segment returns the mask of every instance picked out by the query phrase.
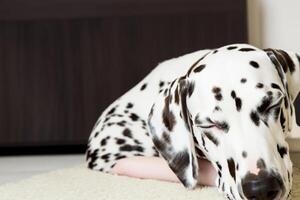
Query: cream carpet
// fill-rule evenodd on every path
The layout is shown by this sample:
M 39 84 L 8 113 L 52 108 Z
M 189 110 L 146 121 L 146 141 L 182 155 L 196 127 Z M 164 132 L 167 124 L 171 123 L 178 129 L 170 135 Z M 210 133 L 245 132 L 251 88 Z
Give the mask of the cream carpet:
M 3 200 L 136 200 L 200 200 L 224 200 L 224 198 L 219 194 L 215 188 L 200 188 L 188 191 L 181 185 L 177 183 L 171 183 L 152 180 L 144 180 L 111 175 L 86 169 L 84 165 L 80 165 L 72 168 L 64 169 L 51 172 L 45 174 L 37 175 L 31 178 L 20 181 L 16 183 L 11 183 L 0 186 L 0 199 Z M 300 199 L 300 170 L 295 167 L 294 178 L 293 199 Z

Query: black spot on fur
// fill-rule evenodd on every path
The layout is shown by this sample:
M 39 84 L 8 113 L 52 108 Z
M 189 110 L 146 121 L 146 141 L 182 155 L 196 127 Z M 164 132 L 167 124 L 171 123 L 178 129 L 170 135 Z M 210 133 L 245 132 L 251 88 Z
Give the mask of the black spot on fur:
M 174 126 L 176 123 L 174 114 L 169 109 L 169 105 L 170 99 L 169 101 L 169 97 L 168 95 L 165 99 L 165 104 L 162 115 L 163 122 L 165 126 L 166 126 L 169 131 L 172 131 Z
M 132 134 L 130 130 L 127 128 L 123 130 L 123 134 L 125 137 L 132 138 Z
M 223 121 L 219 122 L 219 121 L 212 122 L 210 119 L 208 120 L 211 124 L 212 123 L 216 124 L 217 128 L 222 130 L 227 133 L 228 133 L 230 127 L 229 126 L 227 122 Z
M 278 57 L 281 57 L 279 58 L 278 59 L 283 66 L 284 66 L 285 64 L 286 68 L 288 68 L 291 73 L 293 73 L 295 70 L 295 65 L 293 61 L 289 55 L 285 51 L 281 50 L 277 50 L 278 53 L 279 51 Z M 288 70 L 284 71 L 286 72 Z
M 244 52 L 255 51 L 255 49 L 251 48 L 242 48 L 238 50 Z
M 255 68 L 259 68 L 259 64 L 258 63 L 254 61 L 250 61 L 250 63 L 249 64 Z
M 111 165 L 110 168 L 112 169 L 116 164 L 117 163 L 115 163 Z
M 117 140 L 116 138 L 116 144 L 119 144 L 120 145 L 125 143 L 125 140 L 123 139 L 118 138 Z
M 100 143 L 102 145 L 100 146 L 105 146 L 107 143 L 106 138 L 102 139 Z
M 278 108 L 275 108 L 274 113 L 274 120 L 277 121 L 279 117 L 280 111 L 281 110 L 280 107 L 276 107 Z
M 207 65 L 203 64 L 198 66 L 192 71 L 196 73 L 197 73 L 203 70 L 206 66 Z
M 103 155 L 102 154 L 101 159 L 109 159 L 109 158 L 111 154 L 109 153 Z
M 193 139 L 196 146 L 199 146 L 198 140 L 197 139 L 194 135 L 193 133 Z
M 141 86 L 140 90 L 143 91 L 147 86 L 147 84 L 145 83 Z
M 235 100 L 235 104 L 236 104 L 237 111 L 240 111 L 242 106 L 242 102 L 240 98 L 236 96 L 236 95 L 235 91 L 232 91 L 231 93 L 231 97 Z
M 283 130 L 284 132 L 285 128 L 285 125 L 286 119 L 283 112 L 281 112 L 280 117 L 280 123 Z
M 213 87 L 212 92 L 215 94 L 217 94 L 221 92 L 221 89 L 218 87 Z
M 160 141 L 158 138 L 154 137 L 152 140 L 155 146 L 158 150 L 163 152 L 164 150 L 165 152 L 166 147 L 166 143 Z
M 272 88 L 281 90 L 280 86 L 279 85 L 275 83 L 271 83 L 271 86 Z
M 126 121 L 124 120 L 122 121 L 116 123 L 116 124 L 122 127 L 124 127 L 126 123 Z
M 204 158 L 206 157 L 202 150 L 201 150 L 196 146 L 195 145 L 195 149 L 197 157 Z
M 134 156 L 145 156 L 139 153 L 135 153 Z
M 215 96 L 216 100 L 221 101 L 223 97 L 222 98 L 222 94 L 216 94 Z
M 159 87 L 163 87 L 164 86 L 164 82 L 162 81 L 159 82 Z
M 141 146 L 135 145 L 132 145 L 126 144 L 122 146 L 118 149 L 121 151 L 136 151 L 143 152 L 144 150 L 145 149 Z
M 170 84 L 170 88 L 172 88 L 175 83 L 177 79 L 173 80 L 171 84 Z M 169 84 L 170 82 L 167 83 Z
M 170 143 L 170 136 L 167 132 L 163 132 L 162 137 L 164 142 L 169 143 Z
M 243 158 L 247 158 L 247 153 L 248 152 L 244 151 L 242 153 Z
M 185 128 L 186 126 L 187 130 L 191 130 L 189 122 L 190 121 L 189 118 L 189 114 L 188 112 L 186 100 L 188 92 L 187 81 L 182 78 L 181 79 L 180 81 L 179 79 L 180 88 L 180 92 L 181 106 L 181 110 L 183 119 L 185 123 Z
M 127 157 L 125 155 L 121 155 L 119 156 L 118 156 L 114 159 L 119 160 Z
M 190 82 L 189 84 L 188 82 L 188 96 L 190 97 L 193 93 L 195 85 L 195 83 L 194 82 Z M 171 100 L 170 101 L 171 103 Z
M 116 108 L 114 107 L 106 114 L 108 115 L 113 114 L 115 112 Z
M 272 102 L 273 97 L 271 96 L 267 96 L 269 97 L 264 97 L 261 104 L 258 106 L 257 111 L 261 114 L 268 114 L 269 109 L 268 109 Z
M 95 137 L 97 137 L 99 135 L 99 131 L 97 131 L 94 136 Z
M 174 93 L 175 98 L 175 102 L 178 106 L 179 102 L 179 95 L 178 86 L 177 86 L 174 92 L 175 94 Z
M 250 117 L 253 123 L 257 126 L 259 126 L 260 122 L 260 119 L 258 113 L 254 111 L 253 110 L 250 114 Z
M 208 152 L 207 147 L 206 149 L 206 144 L 204 138 L 205 137 L 201 137 L 202 142 L 202 146 L 203 146 L 206 152 Z
M 235 182 L 236 180 L 235 167 L 235 163 L 233 159 L 234 158 L 229 158 L 231 159 L 227 159 L 227 160 L 228 167 L 230 174 L 234 180 Z
M 240 83 L 246 83 L 247 81 L 247 79 L 246 78 L 242 78 L 240 81 L 242 82 Z
M 214 54 L 218 52 L 218 50 L 214 50 L 212 54 Z
M 266 169 L 266 165 L 264 160 L 261 158 L 257 161 L 257 168 L 261 169 L 259 170 Z
M 98 153 L 99 149 L 97 149 L 93 151 L 89 150 L 87 152 L 88 168 L 93 169 L 96 165 L 96 163 L 95 163 L 98 158 Z
M 265 86 L 261 83 L 257 83 L 256 87 L 259 88 L 263 88 Z
M 280 144 L 277 144 L 277 148 L 279 155 L 280 153 L 281 158 L 285 157 L 283 156 L 287 154 L 287 148 L 279 145 Z
M 279 54 L 276 50 L 272 49 L 265 49 L 266 52 L 272 62 L 275 66 L 279 76 L 280 76 L 281 80 L 281 83 L 282 81 L 283 85 L 285 85 L 283 81 L 284 79 L 284 73 L 282 73 L 282 71 L 283 69 L 286 73 L 287 68 L 285 64 L 282 62 L 284 62 Z
M 214 111 L 221 111 L 221 108 L 219 106 L 215 106 Z
M 186 174 L 185 176 L 186 169 L 189 165 L 191 161 L 187 150 L 185 150 L 181 152 L 178 152 L 175 156 L 171 161 L 169 164 L 170 167 L 177 176 L 182 183 L 186 186 L 188 186 L 188 184 L 186 178 Z
M 267 95 L 269 96 L 273 96 L 273 92 L 271 91 L 267 91 Z
M 231 96 L 234 100 L 236 98 L 236 94 L 235 91 L 233 91 L 231 92 Z
M 165 89 L 164 92 L 164 96 L 167 96 L 168 92 L 168 89 Z
M 137 121 L 139 119 L 138 115 L 134 114 L 136 113 L 131 113 L 129 117 L 130 117 L 132 121 Z
M 242 106 L 242 102 L 240 98 L 237 97 L 235 100 L 235 104 L 236 104 L 237 111 L 240 111 Z
M 202 120 L 201 122 L 199 115 L 196 115 L 195 120 L 195 124 L 200 125 L 202 124 Z
M 237 49 L 237 46 L 231 46 L 227 47 L 227 50 L 230 50 Z
M 128 109 L 132 108 L 133 106 L 133 104 L 129 102 L 126 107 Z
M 218 170 L 218 175 L 221 179 L 222 175 L 222 174 L 220 170 Z
M 213 136 L 213 134 L 211 132 L 205 131 L 202 133 L 213 143 L 217 146 L 219 145 L 219 142 L 217 138 Z
M 189 69 L 186 76 L 189 76 L 193 68 L 202 60 L 210 53 L 207 53 L 199 59 L 194 63 L 193 64 Z
M 223 97 L 222 98 L 221 89 L 218 87 L 213 87 L 212 91 L 215 95 L 215 99 L 219 101 L 221 101 Z
M 143 126 L 147 126 L 147 122 L 146 124 L 145 120 L 141 119 L 141 121 Z
M 107 126 L 111 126 L 115 124 L 114 122 L 109 122 L 111 123 L 107 123 Z
M 219 170 L 222 171 L 222 167 L 219 162 L 216 162 L 216 164 Z
M 134 139 L 134 143 L 137 144 L 143 144 L 141 142 L 136 139 Z

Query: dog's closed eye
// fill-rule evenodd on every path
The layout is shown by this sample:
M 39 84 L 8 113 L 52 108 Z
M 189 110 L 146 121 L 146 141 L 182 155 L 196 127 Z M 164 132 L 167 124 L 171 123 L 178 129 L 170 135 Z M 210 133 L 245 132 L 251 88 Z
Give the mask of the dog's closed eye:
M 216 128 L 220 130 L 223 130 L 227 132 L 229 127 L 227 123 L 225 121 L 221 121 L 213 120 L 209 118 L 206 118 L 205 122 L 200 121 L 202 122 L 199 124 L 196 120 L 195 126 L 198 127 L 205 129 Z

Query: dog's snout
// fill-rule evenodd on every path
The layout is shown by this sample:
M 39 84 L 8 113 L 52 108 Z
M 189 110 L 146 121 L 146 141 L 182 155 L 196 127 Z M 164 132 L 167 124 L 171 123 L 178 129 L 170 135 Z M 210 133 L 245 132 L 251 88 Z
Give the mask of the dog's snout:
M 272 174 L 264 170 L 261 170 L 258 175 L 248 173 L 242 180 L 242 187 L 244 195 L 250 200 L 273 200 L 278 199 L 281 195 L 283 189 L 282 186 L 280 179 Z

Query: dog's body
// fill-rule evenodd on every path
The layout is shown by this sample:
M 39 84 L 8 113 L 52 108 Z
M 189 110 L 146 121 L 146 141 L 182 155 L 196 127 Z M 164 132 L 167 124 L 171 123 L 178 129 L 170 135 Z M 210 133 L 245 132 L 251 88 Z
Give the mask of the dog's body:
M 247 177 L 257 170 L 268 172 L 267 178 L 277 176 L 282 198 L 288 198 L 291 185 L 292 166 L 289 158 L 287 144 L 284 139 L 291 130 L 295 112 L 292 103 L 299 91 L 300 87 L 299 57 L 273 50 L 264 51 L 245 44 L 225 46 L 216 50 L 202 50 L 163 62 L 133 88 L 109 106 L 102 114 L 94 127 L 89 140 L 87 154 L 88 167 L 100 171 L 109 172 L 119 159 L 135 156 L 161 156 L 167 160 L 171 168 L 186 187 L 192 188 L 196 185 L 198 164 L 195 157 L 203 157 L 211 161 L 218 172 L 219 176 L 216 183 L 221 191 L 225 192 L 229 199 L 240 199 L 248 197 L 246 189 Z
M 134 156 L 138 154 L 145 156 L 158 156 L 158 153 L 153 144 L 147 122 L 149 113 L 154 102 L 160 92 L 164 92 L 165 90 L 173 80 L 185 74 L 191 65 L 198 59 L 206 54 L 210 50 L 203 50 L 177 58 L 163 62 L 133 88 L 110 105 L 102 114 L 96 123 L 89 140 L 89 150 L 88 154 L 89 162 L 89 168 L 91 168 L 102 171 L 109 172 L 117 160 L 126 157 Z M 133 146 L 132 150 L 120 150 L 119 148 L 125 145 L 129 145 Z M 104 155 L 104 158 L 108 152 L 107 159 L 100 158 Z

